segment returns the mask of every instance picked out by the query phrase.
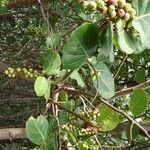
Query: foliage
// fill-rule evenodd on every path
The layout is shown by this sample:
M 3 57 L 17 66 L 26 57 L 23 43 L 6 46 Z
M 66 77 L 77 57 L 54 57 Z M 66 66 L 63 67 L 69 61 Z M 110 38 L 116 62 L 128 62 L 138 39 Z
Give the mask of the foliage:
M 106 1 L 102 0 L 72 0 L 60 1 L 52 0 L 54 1 L 38 4 L 34 3 L 31 9 L 27 4 L 21 13 L 25 11 L 36 13 L 34 17 L 25 15 L 18 19 L 19 15 L 14 16 L 11 20 L 7 19 L 2 22 L 1 27 L 4 33 L 10 28 L 14 30 L 21 28 L 20 32 L 3 34 L 0 40 L 6 43 L 1 46 L 12 48 L 16 45 L 22 49 L 13 54 L 7 55 L 10 64 L 14 64 L 14 67 L 10 67 L 5 70 L 5 75 L 12 78 L 17 77 L 21 79 L 32 80 L 34 83 L 34 93 L 38 97 L 43 97 L 45 100 L 45 108 L 43 115 L 33 117 L 31 116 L 26 123 L 26 133 L 29 140 L 38 146 L 36 148 L 44 150 L 67 149 L 71 147 L 75 149 L 92 150 L 107 148 L 111 148 L 134 149 L 138 144 L 146 142 L 150 138 L 149 131 L 143 126 L 148 122 L 150 106 L 149 101 L 150 89 L 150 82 L 149 78 L 150 74 L 149 66 L 150 48 L 150 0 L 134 0 L 130 1 L 122 0 L 110 0 Z M 6 11 L 9 12 L 9 8 L 5 11 L 1 11 L 4 7 L 8 7 L 9 2 L 0 4 L 0 17 L 7 15 Z M 10 10 L 10 15 L 13 15 L 13 10 Z M 29 66 L 28 69 L 24 66 Z

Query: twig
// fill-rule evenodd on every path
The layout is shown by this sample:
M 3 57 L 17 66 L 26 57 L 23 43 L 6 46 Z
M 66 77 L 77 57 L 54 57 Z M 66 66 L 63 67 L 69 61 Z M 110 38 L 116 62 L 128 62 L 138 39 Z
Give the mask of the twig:
M 150 87 L 150 80 L 147 81 L 141 84 L 137 85 L 133 87 L 127 88 L 120 91 L 117 91 L 115 95 L 116 96 L 114 96 L 111 98 L 109 99 L 113 99 L 120 96 L 126 95 L 131 93 L 136 89 L 140 89 L 138 88 L 145 89 L 149 89 Z
M 126 53 L 119 66 L 119 67 L 114 75 L 114 77 L 115 79 L 118 75 L 121 69 L 121 68 L 128 56 Z
M 52 103 L 56 105 L 60 108 L 66 111 L 80 119 L 84 121 L 89 125 L 97 128 L 100 128 L 100 126 L 98 126 L 98 125 L 94 123 L 89 121 L 90 120 L 86 120 L 86 119 L 82 117 L 78 114 L 69 110 L 63 106 L 59 103 L 54 101 L 50 98 L 49 101 L 49 103 Z

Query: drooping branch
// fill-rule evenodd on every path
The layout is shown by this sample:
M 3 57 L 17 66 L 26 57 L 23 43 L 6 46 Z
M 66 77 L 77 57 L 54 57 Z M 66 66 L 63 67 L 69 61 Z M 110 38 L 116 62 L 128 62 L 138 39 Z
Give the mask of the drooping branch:
M 136 89 L 140 89 L 138 88 L 145 89 L 149 89 L 150 87 L 150 80 L 149 80 L 145 82 L 140 84 L 133 87 L 127 88 L 120 91 L 117 91 L 114 97 L 110 98 L 113 99 L 120 96 L 126 95 L 131 93 Z

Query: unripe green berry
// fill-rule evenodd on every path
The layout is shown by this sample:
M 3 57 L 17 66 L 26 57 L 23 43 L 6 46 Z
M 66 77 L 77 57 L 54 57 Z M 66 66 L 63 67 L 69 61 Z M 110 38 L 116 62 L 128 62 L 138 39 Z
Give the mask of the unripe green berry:
M 12 76 L 13 79 L 15 76 L 15 74 L 10 75 Z
M 116 6 L 117 4 L 117 0 L 109 0 L 107 1 L 108 5 L 112 5 Z
M 105 6 L 103 6 L 100 10 L 101 13 L 105 15 L 107 12 L 107 7 Z
M 26 78 L 30 77 L 26 74 L 25 77 Z
M 10 74 L 8 74 L 8 77 L 12 77 L 12 75 Z
M 37 70 L 34 70 L 34 73 L 37 74 L 38 73 Z
M 82 5 L 84 9 L 87 9 L 89 5 L 89 1 L 83 1 Z
M 8 75 L 9 74 L 8 70 L 5 70 L 5 74 Z
M 125 6 L 126 2 L 126 0 L 119 0 L 117 1 L 118 5 L 119 8 L 123 8 Z
M 33 74 L 29 74 L 31 75 L 28 77 L 33 78 Z
M 123 17 L 125 14 L 125 13 L 124 9 L 119 9 L 117 12 L 117 16 L 119 17 Z
M 132 7 L 130 3 L 126 3 L 124 7 L 124 10 L 127 12 L 131 11 Z
M 12 74 L 14 73 L 14 69 L 12 67 L 10 70 L 9 68 L 9 73 Z
M 94 1 L 90 1 L 88 7 L 90 10 L 96 10 L 97 6 L 97 3 Z
M 123 18 L 126 22 L 127 21 L 130 19 L 130 14 L 128 13 L 126 13 Z
M 130 12 L 129 10 L 129 13 L 131 17 L 131 18 L 135 18 L 136 14 L 136 11 L 133 9 L 132 8 Z
M 33 69 L 31 68 L 30 67 L 29 72 L 33 72 Z
M 16 68 L 17 73 L 18 72 L 21 72 L 21 68 L 17 67 L 19 68 Z
M 27 69 L 25 68 L 22 69 L 24 73 L 27 73 Z
M 108 12 L 116 11 L 115 10 L 115 6 L 114 5 L 110 5 L 108 8 Z
M 109 13 L 109 17 L 111 18 L 115 18 L 116 16 L 116 11 L 113 11 Z
M 101 9 L 101 8 L 105 6 L 105 2 L 102 0 L 96 0 L 97 6 L 97 8 Z

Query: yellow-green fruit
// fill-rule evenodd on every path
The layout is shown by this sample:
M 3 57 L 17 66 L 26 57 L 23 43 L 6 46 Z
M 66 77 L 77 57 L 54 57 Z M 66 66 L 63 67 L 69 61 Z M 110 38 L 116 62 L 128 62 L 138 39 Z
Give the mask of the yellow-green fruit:
M 115 18 L 116 16 L 116 11 L 113 11 L 109 13 L 110 18 Z
M 29 76 L 32 74 L 29 72 L 25 73 Z
M 110 5 L 108 8 L 108 12 L 116 11 L 115 10 L 115 6 L 114 5 Z
M 28 77 L 33 78 L 33 74 L 29 74 L 31 75 Z
M 83 1 L 82 5 L 84 9 L 87 9 L 89 5 L 89 1 Z
M 15 74 L 12 74 L 13 79 L 15 76 Z
M 98 10 L 99 9 L 100 9 L 105 6 L 105 2 L 102 0 L 96 0 Z
M 37 70 L 34 70 L 34 73 L 37 74 L 38 73 Z
M 118 5 L 119 8 L 123 8 L 125 6 L 126 2 L 126 0 L 119 0 L 117 1 Z
M 8 77 L 12 77 L 12 75 L 10 74 L 8 74 Z
M 5 70 L 5 74 L 8 75 L 9 74 L 8 70 Z
M 25 68 L 22 69 L 24 73 L 27 73 L 27 69 Z
M 105 15 L 107 12 L 107 7 L 105 6 L 103 6 L 100 10 L 101 13 Z
M 31 68 L 28 70 L 31 72 L 33 72 L 33 69 Z
M 130 3 L 126 3 L 124 7 L 123 7 L 126 12 L 128 12 L 132 10 L 132 7 Z
M 136 14 L 136 11 L 133 9 L 132 8 L 130 12 L 129 10 L 129 13 L 131 17 L 131 18 L 135 18 Z
M 13 74 L 14 73 L 14 69 L 12 67 L 9 71 L 10 74 Z
M 19 68 L 16 68 L 17 73 L 18 72 L 21 72 L 21 68 L 17 67 Z
M 83 150 L 88 150 L 89 148 L 90 147 L 86 144 L 88 143 L 83 143 L 82 146 Z
M 26 74 L 25 77 L 26 78 L 30 77 Z
M 127 21 L 130 19 L 130 14 L 128 13 L 127 12 L 123 18 L 126 22 Z
M 96 10 L 97 6 L 97 3 L 94 1 L 90 1 L 88 7 L 88 8 L 92 10 Z

